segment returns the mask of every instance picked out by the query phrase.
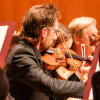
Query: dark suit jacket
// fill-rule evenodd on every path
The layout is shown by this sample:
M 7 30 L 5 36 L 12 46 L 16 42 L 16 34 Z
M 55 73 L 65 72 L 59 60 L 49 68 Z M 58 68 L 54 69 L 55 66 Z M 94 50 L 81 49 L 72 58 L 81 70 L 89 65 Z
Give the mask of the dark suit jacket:
M 85 84 L 81 82 L 71 81 L 64 80 L 60 80 L 55 78 L 51 78 L 49 75 L 45 74 L 45 69 L 44 71 L 43 66 L 40 53 L 36 48 L 36 47 L 31 44 L 32 43 L 27 43 L 27 41 L 25 40 L 23 40 L 19 42 L 18 45 L 13 48 L 10 53 L 6 61 L 6 74 L 9 80 L 10 84 L 10 91 L 11 95 L 16 99 L 14 100 L 48 100 L 48 97 L 44 95 L 63 97 L 73 97 L 81 95 L 82 96 L 84 92 Z

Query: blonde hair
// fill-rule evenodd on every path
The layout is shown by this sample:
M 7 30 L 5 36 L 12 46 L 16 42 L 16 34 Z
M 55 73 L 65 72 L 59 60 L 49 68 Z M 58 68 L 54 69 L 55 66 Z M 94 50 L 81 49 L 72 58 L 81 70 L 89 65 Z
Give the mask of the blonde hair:
M 71 22 L 68 26 L 68 27 L 70 30 L 74 38 L 74 35 L 76 37 L 80 37 L 80 39 L 83 35 L 84 31 L 85 28 L 91 24 L 95 24 L 96 26 L 96 20 L 94 18 L 88 17 L 78 17 L 80 18 L 76 18 L 73 20 Z

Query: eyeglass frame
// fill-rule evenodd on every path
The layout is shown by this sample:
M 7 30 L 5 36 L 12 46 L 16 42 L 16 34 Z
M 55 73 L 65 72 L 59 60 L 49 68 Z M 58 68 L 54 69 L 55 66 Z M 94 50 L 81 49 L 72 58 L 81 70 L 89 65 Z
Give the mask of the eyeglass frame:
M 52 28 L 51 27 L 47 27 L 45 28 L 49 28 L 55 31 L 57 36 L 60 35 L 56 33 L 60 33 L 60 31 Z

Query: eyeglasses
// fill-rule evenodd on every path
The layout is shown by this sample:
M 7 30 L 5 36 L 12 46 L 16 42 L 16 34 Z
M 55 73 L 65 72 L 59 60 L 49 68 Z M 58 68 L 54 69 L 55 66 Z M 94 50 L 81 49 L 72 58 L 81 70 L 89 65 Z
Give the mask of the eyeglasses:
M 60 31 L 52 28 L 50 27 L 46 27 L 49 28 L 55 31 L 56 35 L 59 35 Z

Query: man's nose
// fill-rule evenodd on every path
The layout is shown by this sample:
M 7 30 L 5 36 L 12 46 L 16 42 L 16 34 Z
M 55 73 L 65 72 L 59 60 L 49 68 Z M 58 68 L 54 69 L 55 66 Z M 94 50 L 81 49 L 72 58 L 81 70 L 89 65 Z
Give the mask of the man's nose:
M 57 35 L 55 33 L 54 38 L 54 40 L 57 40 Z

